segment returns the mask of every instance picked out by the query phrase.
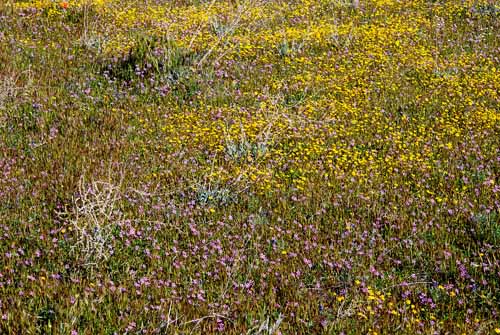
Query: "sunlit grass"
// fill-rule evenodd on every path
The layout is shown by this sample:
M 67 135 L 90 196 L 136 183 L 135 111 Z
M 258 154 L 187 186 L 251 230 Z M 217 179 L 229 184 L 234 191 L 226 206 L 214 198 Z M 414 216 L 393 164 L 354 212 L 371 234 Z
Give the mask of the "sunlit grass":
M 156 334 L 213 333 L 242 334 L 384 334 L 499 333 L 500 273 L 500 66 L 500 7 L 492 1 L 402 1 L 244 0 L 240 1 L 12 0 L 0 3 L 0 273 L 0 334 Z

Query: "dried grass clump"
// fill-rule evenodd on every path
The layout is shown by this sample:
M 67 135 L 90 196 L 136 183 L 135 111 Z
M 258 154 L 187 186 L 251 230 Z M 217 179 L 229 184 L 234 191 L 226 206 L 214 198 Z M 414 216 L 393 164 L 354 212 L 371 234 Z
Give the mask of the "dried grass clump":
M 89 265 L 93 265 L 97 264 L 101 261 L 106 260 L 113 254 L 112 235 L 113 228 L 115 228 L 123 218 L 123 214 L 119 208 L 119 204 L 122 197 L 120 187 L 109 182 L 99 181 L 86 182 L 83 177 L 78 184 L 78 195 L 72 199 L 72 207 L 64 215 L 69 218 L 69 223 L 76 234 L 76 243 L 72 246 L 73 251 Z

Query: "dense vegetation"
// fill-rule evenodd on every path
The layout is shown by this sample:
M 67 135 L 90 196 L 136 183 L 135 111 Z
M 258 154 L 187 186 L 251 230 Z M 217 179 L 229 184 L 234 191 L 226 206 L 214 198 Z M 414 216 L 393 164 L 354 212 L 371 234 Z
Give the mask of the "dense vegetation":
M 495 1 L 383 0 L 71 0 L 65 3 L 48 0 L 0 0 L 0 334 L 367 334 L 500 334 L 500 7 Z

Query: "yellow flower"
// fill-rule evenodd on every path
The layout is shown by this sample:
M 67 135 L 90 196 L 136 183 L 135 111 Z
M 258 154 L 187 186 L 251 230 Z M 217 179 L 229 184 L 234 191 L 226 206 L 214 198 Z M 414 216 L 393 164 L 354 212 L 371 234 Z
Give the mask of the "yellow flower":
M 365 319 L 367 319 L 367 316 L 364 314 L 360 312 L 358 312 L 357 315 Z

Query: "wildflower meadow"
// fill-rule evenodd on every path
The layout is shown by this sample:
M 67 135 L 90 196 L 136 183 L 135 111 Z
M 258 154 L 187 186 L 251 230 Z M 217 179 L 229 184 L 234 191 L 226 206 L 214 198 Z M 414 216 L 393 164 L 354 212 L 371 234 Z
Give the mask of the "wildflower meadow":
M 500 334 L 500 3 L 489 0 L 0 0 L 0 334 L 342 334 Z

